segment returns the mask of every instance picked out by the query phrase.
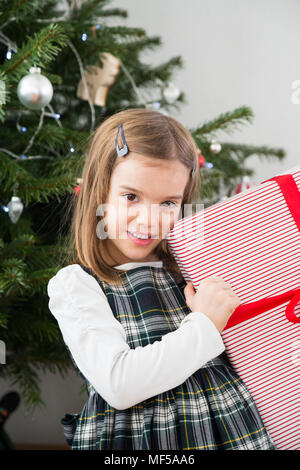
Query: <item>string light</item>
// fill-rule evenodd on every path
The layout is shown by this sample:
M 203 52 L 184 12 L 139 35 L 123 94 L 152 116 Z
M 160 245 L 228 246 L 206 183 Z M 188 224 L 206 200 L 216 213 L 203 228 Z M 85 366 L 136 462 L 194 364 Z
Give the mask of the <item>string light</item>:
M 9 210 L 7 206 L 3 205 L 1 205 L 1 207 L 4 212 L 8 212 Z
M 143 98 L 142 94 L 141 94 L 136 85 L 131 75 L 123 63 L 121 59 L 120 60 L 120 65 L 126 75 L 131 83 L 132 86 L 140 102 L 141 102 L 144 104 L 145 108 L 147 108 L 147 104 Z
M 12 57 L 12 51 L 10 50 L 8 50 L 6 54 L 6 57 L 9 61 Z
M 87 38 L 87 34 L 85 33 L 83 33 L 81 37 L 82 41 L 86 41 Z
M 90 96 L 89 91 L 86 80 L 82 61 L 81 60 L 80 56 L 74 45 L 69 41 L 68 44 L 69 46 L 72 50 L 77 60 L 79 67 L 82 80 L 85 90 L 90 108 L 91 114 L 91 123 L 90 132 L 92 132 L 94 128 L 95 122 L 95 109 Z

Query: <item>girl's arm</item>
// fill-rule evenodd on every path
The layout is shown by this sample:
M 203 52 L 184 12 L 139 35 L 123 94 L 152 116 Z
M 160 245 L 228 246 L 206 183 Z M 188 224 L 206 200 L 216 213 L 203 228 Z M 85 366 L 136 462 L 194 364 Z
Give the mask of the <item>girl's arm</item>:
M 145 346 L 131 349 L 126 340 L 126 333 L 121 323 L 115 318 L 104 293 L 95 278 L 84 271 L 77 263 L 61 269 L 48 283 L 49 308 L 59 325 L 65 343 L 68 347 L 79 369 L 105 401 L 116 409 L 123 410 L 133 406 L 149 398 L 169 390 L 181 384 L 205 363 L 221 354 L 225 349 L 222 338 L 214 324 L 207 316 L 198 312 L 191 312 L 182 321 L 178 329 L 162 336 L 161 340 Z

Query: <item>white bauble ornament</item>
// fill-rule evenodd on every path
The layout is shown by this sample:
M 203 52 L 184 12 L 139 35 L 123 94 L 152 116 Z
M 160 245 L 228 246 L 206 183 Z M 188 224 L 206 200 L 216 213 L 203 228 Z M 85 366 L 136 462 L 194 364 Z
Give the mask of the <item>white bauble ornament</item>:
M 30 73 L 22 78 L 19 83 L 17 90 L 18 97 L 22 104 L 28 108 L 34 110 L 40 109 L 49 104 L 53 96 L 53 88 L 51 83 L 49 79 L 41 74 L 41 69 L 38 67 L 30 67 Z
M 23 204 L 20 198 L 16 196 L 12 196 L 11 200 L 8 204 L 8 213 L 12 223 L 16 223 L 18 220 L 23 210 Z
M 213 140 L 210 145 L 210 149 L 211 153 L 216 154 L 218 154 L 221 150 L 222 149 L 221 144 L 220 144 L 217 142 Z
M 175 86 L 173 82 L 170 82 L 167 87 L 163 91 L 163 95 L 165 99 L 168 103 L 172 103 L 177 100 L 177 99 L 180 95 L 180 90 Z

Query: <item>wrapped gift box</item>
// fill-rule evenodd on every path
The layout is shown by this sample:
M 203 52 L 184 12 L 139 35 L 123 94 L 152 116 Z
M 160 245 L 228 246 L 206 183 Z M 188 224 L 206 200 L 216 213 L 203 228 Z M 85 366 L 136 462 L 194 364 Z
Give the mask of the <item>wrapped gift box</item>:
M 242 302 L 231 316 L 225 328 L 221 333 L 229 360 L 248 388 L 253 397 L 265 425 L 279 450 L 300 450 L 300 278 L 300 165 L 205 209 L 200 210 L 177 221 L 167 238 L 169 246 L 186 281 L 192 281 L 196 290 L 201 280 L 211 276 L 220 276 L 229 283 Z

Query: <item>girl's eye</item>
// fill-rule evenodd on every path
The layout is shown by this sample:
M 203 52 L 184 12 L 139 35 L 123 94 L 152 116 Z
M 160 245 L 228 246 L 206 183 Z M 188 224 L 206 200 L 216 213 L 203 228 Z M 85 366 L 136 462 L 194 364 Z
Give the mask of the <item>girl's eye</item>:
M 173 205 L 169 205 L 166 207 L 173 207 L 177 205 L 177 204 L 172 201 L 165 201 L 170 203 Z M 164 202 L 163 204 L 165 204 Z
M 129 196 L 134 196 L 136 195 L 131 193 L 129 194 L 125 194 L 124 196 L 126 199 L 128 195 Z M 132 202 L 132 200 L 129 201 Z M 127 200 L 128 200 L 129 199 L 127 199 Z
M 136 195 L 132 193 L 128 193 L 130 194 L 125 194 L 124 197 L 130 202 L 134 202 L 131 200 L 127 199 L 127 196 L 132 196 L 136 197 Z M 165 204 L 167 202 L 173 204 L 171 205 L 166 206 L 168 207 L 173 207 L 177 205 L 177 204 L 172 201 L 164 201 L 166 202 L 162 204 Z

